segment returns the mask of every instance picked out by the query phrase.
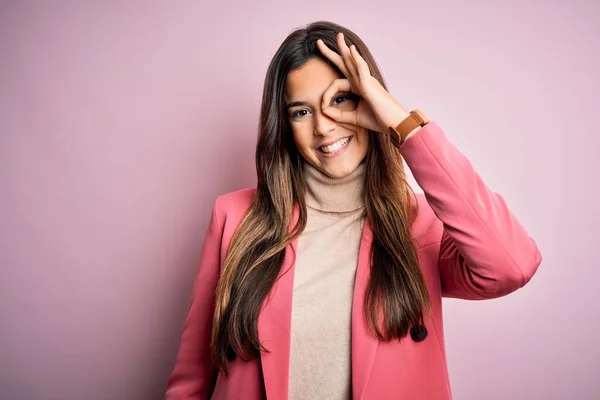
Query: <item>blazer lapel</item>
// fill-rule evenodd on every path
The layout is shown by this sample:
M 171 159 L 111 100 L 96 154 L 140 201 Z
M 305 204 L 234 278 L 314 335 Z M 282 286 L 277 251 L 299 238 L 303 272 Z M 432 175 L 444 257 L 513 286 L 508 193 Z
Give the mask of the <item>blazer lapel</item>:
M 261 362 L 267 399 L 284 400 L 288 398 L 289 368 L 291 328 L 291 316 L 294 270 L 295 256 L 297 248 L 297 238 L 286 249 L 283 263 L 277 280 L 269 293 L 261 310 L 258 320 L 258 326 L 259 340 L 269 352 L 261 352 Z M 299 214 L 299 206 L 295 204 L 290 230 L 298 220 Z
M 359 256 L 354 289 L 352 309 L 352 314 L 351 335 L 352 341 L 351 345 L 352 357 L 351 365 L 352 373 L 352 398 L 356 400 L 362 399 L 374 360 L 379 340 L 369 331 L 365 318 L 364 299 L 366 290 L 370 275 L 370 255 L 372 240 L 372 231 L 368 217 L 365 221 L 360 245 Z
M 261 363 L 267 399 L 288 400 L 292 301 L 295 257 L 298 242 L 296 238 L 286 249 L 284 260 L 278 278 L 268 296 L 259 316 L 258 323 L 259 339 L 269 352 L 261 352 Z M 363 396 L 375 357 L 378 341 L 368 330 L 364 315 L 364 297 L 370 274 L 370 254 L 372 239 L 372 231 L 367 218 L 364 225 L 360 246 L 358 262 L 353 295 L 351 333 L 352 341 L 351 345 L 352 399 L 360 400 Z M 294 211 L 290 230 L 295 224 L 300 216 L 297 204 Z

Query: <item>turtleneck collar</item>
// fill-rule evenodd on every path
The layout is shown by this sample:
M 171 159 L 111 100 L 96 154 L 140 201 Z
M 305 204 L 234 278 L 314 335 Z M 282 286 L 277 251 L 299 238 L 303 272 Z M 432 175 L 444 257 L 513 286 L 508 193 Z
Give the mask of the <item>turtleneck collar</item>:
M 307 185 L 306 200 L 307 206 L 321 211 L 330 212 L 348 212 L 358 210 L 364 206 L 363 197 L 364 178 L 366 165 L 363 161 L 353 172 L 342 178 L 333 178 L 329 177 L 308 163 L 304 161 L 303 173 L 305 181 Z

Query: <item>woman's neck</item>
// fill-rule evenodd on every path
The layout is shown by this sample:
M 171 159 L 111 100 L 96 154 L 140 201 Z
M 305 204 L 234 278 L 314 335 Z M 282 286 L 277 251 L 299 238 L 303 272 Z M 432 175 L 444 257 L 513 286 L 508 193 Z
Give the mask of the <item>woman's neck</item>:
M 307 206 L 321 211 L 330 212 L 348 212 L 358 210 L 364 206 L 363 197 L 364 178 L 366 165 L 362 163 L 350 174 L 341 178 L 332 178 L 326 175 L 308 163 L 304 161 L 303 173 L 306 184 L 307 184 L 306 201 Z

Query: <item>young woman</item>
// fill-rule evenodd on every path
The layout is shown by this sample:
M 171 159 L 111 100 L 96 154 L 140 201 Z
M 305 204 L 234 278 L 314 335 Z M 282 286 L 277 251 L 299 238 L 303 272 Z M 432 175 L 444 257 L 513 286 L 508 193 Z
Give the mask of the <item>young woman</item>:
M 488 188 L 463 154 L 449 141 L 440 127 L 416 109 L 410 113 L 387 91 L 381 73 L 365 44 L 350 30 L 329 22 L 318 22 L 290 33 L 273 58 L 265 80 L 256 157 L 258 187 L 225 194 L 215 200 L 175 366 L 168 382 L 167 399 L 364 399 L 451 399 L 446 361 L 441 300 L 443 296 L 475 300 L 497 298 L 517 290 L 531 279 L 542 259 L 538 248 L 498 194 Z M 402 162 L 404 158 L 425 195 L 414 194 L 406 181 Z

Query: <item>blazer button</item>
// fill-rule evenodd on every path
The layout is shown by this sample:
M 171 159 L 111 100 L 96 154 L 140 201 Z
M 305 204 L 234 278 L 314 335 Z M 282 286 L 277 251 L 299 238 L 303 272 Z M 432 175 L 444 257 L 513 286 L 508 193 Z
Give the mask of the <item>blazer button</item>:
M 226 357 L 229 361 L 233 361 L 236 359 L 237 355 L 232 345 L 231 344 L 227 346 L 226 351 Z
M 420 325 L 415 325 L 411 328 L 410 333 L 411 337 L 415 342 L 419 342 L 424 341 L 428 334 L 428 332 L 425 326 L 418 324 Z

